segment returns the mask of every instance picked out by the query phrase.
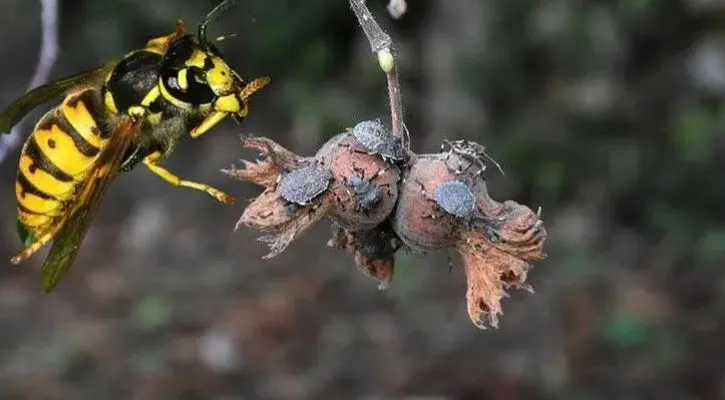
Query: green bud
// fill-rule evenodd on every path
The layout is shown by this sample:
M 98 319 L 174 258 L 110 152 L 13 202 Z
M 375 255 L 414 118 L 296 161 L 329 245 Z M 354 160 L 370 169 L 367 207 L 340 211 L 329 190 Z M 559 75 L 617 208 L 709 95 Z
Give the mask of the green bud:
M 381 68 L 386 74 L 393 71 L 395 61 L 393 56 L 389 49 L 385 48 L 377 52 L 378 61 Z

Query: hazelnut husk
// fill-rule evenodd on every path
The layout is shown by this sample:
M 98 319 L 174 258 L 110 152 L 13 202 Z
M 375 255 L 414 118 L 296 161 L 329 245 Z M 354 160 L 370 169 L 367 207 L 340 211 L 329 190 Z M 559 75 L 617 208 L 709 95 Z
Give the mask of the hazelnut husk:
M 350 231 L 366 230 L 371 229 L 385 221 L 394 208 L 398 197 L 398 182 L 400 178 L 400 172 L 397 166 L 377 155 L 371 154 L 360 144 L 354 136 L 346 132 L 332 138 L 317 152 L 315 159 L 328 168 L 333 173 L 334 183 L 330 189 L 335 200 L 327 215 L 331 220 Z
M 381 288 L 387 287 L 393 279 L 395 254 L 401 245 L 421 252 L 452 247 L 460 254 L 467 282 L 467 309 L 472 322 L 481 329 L 498 326 L 498 316 L 502 314 L 501 301 L 511 287 L 533 291 L 526 281 L 530 263 L 544 258 L 543 245 L 546 235 L 540 213 L 513 201 L 497 202 L 489 196 L 481 161 L 453 151 L 419 155 L 410 153 L 405 162 L 394 162 L 367 151 L 348 131 L 334 137 L 324 144 L 314 157 L 299 157 L 268 138 L 244 138 L 244 146 L 260 150 L 263 159 L 253 162 L 245 161 L 243 169 L 232 168 L 223 172 L 238 179 L 252 182 L 264 187 L 264 191 L 245 209 L 237 225 L 245 225 L 270 234 L 260 239 L 270 243 L 270 253 L 265 257 L 273 257 L 282 251 L 297 237 L 317 221 L 325 217 L 333 221 L 333 237 L 329 243 L 331 247 L 344 250 L 353 255 L 356 265 L 366 274 L 378 280 Z M 280 194 L 280 178 L 291 171 L 314 164 L 329 171 L 331 178 L 327 187 L 308 203 L 292 207 Z M 468 201 L 447 203 L 439 197 L 444 190 L 437 191 L 443 184 L 463 190 Z
M 545 258 L 542 247 L 547 235 L 540 217 L 540 212 L 534 213 L 527 207 L 512 201 L 498 203 L 489 196 L 483 174 L 477 164 L 454 153 L 438 153 L 421 155 L 411 157 L 409 167 L 404 171 L 399 198 L 393 218 L 393 228 L 398 237 L 410 248 L 422 252 L 450 247 L 454 248 L 461 256 L 467 280 L 467 307 L 470 318 L 479 328 L 494 327 L 498 326 L 498 315 L 502 314 L 500 302 L 510 287 L 534 291 L 525 281 L 531 262 Z M 445 212 L 433 197 L 433 193 L 440 185 L 453 179 L 465 183 L 475 196 L 475 206 L 470 214 L 462 217 Z

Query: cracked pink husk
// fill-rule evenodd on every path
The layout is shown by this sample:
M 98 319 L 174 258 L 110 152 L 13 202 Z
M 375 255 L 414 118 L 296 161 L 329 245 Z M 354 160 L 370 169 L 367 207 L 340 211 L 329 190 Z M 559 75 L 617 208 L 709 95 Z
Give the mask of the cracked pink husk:
M 394 209 L 398 196 L 398 182 L 400 178 L 400 172 L 398 168 L 384 161 L 378 156 L 369 154 L 355 138 L 347 133 L 343 133 L 329 140 L 318 152 L 315 157 L 318 161 L 332 172 L 335 182 L 330 189 L 335 200 L 328 213 L 330 219 L 350 231 L 365 230 L 371 229 L 385 221 Z M 370 210 L 364 210 L 356 207 L 356 200 L 354 192 L 350 185 L 353 175 L 371 180 L 380 190 L 381 198 Z
M 404 173 L 398 202 L 393 219 L 393 225 L 396 233 L 405 244 L 415 250 L 424 251 L 453 247 L 461 256 L 467 280 L 467 309 L 473 323 L 481 328 L 498 326 L 498 315 L 502 313 L 500 302 L 509 287 L 523 288 L 532 292 L 532 287 L 525 283 L 530 262 L 544 258 L 543 245 L 546 235 L 539 213 L 534 213 L 527 207 L 513 201 L 497 202 L 490 197 L 484 179 L 475 176 L 478 171 L 467 161 L 454 154 L 441 153 L 415 156 L 411 159 L 409 169 Z M 446 213 L 432 199 L 433 192 L 439 185 L 450 180 L 459 180 L 467 184 L 476 197 L 475 209 L 471 218 L 460 218 Z
M 330 246 L 350 252 L 361 270 L 379 281 L 381 288 L 387 286 L 393 279 L 395 253 L 398 239 L 414 250 L 423 251 L 452 247 L 461 255 L 467 282 L 467 309 L 472 322 L 481 329 L 498 326 L 498 316 L 502 314 L 501 301 L 511 287 L 534 291 L 526 282 L 530 263 L 545 258 L 542 247 L 547 235 L 539 213 L 513 201 L 497 202 L 489 196 L 485 181 L 477 172 L 477 166 L 456 154 L 448 153 L 412 155 L 406 169 L 401 173 L 377 157 L 360 150 L 348 135 L 341 134 L 328 141 L 314 158 L 300 157 L 267 138 L 245 138 L 245 146 L 260 150 L 263 159 L 252 162 L 245 161 L 245 169 L 233 168 L 223 172 L 238 179 L 258 184 L 266 188 L 244 211 L 238 223 L 270 234 L 260 239 L 270 244 L 268 258 L 279 254 L 296 238 L 321 218 L 328 217 L 338 224 Z M 331 171 L 333 176 L 328 188 L 309 204 L 293 208 L 280 196 L 278 183 L 284 173 L 316 162 Z M 455 179 L 465 183 L 477 199 L 470 216 L 462 218 L 448 214 L 437 205 L 432 196 L 436 188 L 443 183 Z M 355 209 L 348 183 L 354 173 L 371 176 L 385 169 L 373 179 L 376 184 L 389 187 L 375 209 L 364 212 Z

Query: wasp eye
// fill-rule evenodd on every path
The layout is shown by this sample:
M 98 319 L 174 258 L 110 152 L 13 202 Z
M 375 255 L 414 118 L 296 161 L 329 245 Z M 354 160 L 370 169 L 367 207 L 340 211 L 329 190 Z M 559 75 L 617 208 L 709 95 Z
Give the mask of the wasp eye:
M 206 84 L 207 82 L 206 75 L 204 71 L 203 70 L 196 67 L 190 67 L 189 71 L 193 80 L 200 84 Z

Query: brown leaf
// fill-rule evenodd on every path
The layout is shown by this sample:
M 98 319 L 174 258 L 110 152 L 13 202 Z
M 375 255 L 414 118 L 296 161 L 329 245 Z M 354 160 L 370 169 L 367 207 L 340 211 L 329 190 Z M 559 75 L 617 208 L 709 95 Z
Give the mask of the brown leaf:
M 293 216 L 288 210 L 284 201 L 276 190 L 267 190 L 262 193 L 250 203 L 244 211 L 235 228 L 236 231 L 242 224 L 257 230 L 277 232 L 281 231 L 289 223 Z
M 293 215 L 289 222 L 282 227 L 276 234 L 262 237 L 259 239 L 269 244 L 270 252 L 262 258 L 268 259 L 275 257 L 287 248 L 292 241 L 318 221 L 325 216 L 327 207 L 322 206 L 316 207 L 307 206 L 303 208 L 299 208 Z

